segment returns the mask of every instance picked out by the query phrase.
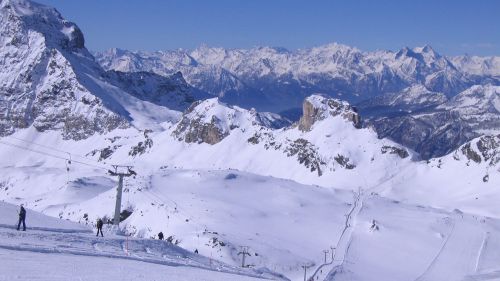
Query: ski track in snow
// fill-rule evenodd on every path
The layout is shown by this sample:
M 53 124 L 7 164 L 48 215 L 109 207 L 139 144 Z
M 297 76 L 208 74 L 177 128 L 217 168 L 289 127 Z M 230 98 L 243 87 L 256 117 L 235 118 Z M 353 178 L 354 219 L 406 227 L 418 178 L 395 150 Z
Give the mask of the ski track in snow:
M 414 281 L 449 280 L 459 280 L 468 274 L 477 272 L 478 264 L 480 257 L 484 247 L 485 233 L 478 227 L 470 227 L 470 225 L 465 223 L 463 214 L 455 214 L 453 221 L 453 225 L 451 231 L 439 252 L 424 273 Z M 455 270 L 448 270 L 452 268 Z
M 345 225 L 339 238 L 336 244 L 333 260 L 330 262 L 320 265 L 308 280 L 317 280 L 321 278 L 325 280 L 331 280 L 335 274 L 337 270 L 341 269 L 348 251 L 350 244 L 351 240 L 351 236 L 353 229 L 356 216 L 362 208 L 362 199 L 363 193 L 361 189 L 359 192 L 354 194 L 354 199 L 353 206 L 349 212 L 346 216 Z M 336 255 L 340 252 L 341 254 L 340 256 Z
M 444 250 L 455 230 L 456 218 L 452 218 L 452 226 L 450 232 L 447 236 L 442 246 L 432 261 L 427 268 L 415 281 L 420 281 L 425 280 L 426 276 L 431 269 L 431 268 L 435 267 L 437 259 L 439 258 Z

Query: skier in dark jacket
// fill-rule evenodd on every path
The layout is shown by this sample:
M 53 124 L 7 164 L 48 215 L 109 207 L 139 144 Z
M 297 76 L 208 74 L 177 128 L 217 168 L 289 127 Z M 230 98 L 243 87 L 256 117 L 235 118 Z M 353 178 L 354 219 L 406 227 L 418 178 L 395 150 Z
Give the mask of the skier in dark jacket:
M 163 240 L 164 238 L 164 234 L 161 232 L 158 233 L 158 238 L 159 240 Z
M 102 226 L 103 228 L 103 222 L 101 218 L 98 218 L 97 223 L 97 232 L 96 236 L 98 236 L 100 231 L 101 234 L 101 237 L 103 237 Z
M 19 214 L 19 220 L 17 229 L 19 232 L 21 223 L 23 224 L 23 231 L 26 231 L 26 226 L 25 221 L 26 215 L 26 211 L 21 203 Z

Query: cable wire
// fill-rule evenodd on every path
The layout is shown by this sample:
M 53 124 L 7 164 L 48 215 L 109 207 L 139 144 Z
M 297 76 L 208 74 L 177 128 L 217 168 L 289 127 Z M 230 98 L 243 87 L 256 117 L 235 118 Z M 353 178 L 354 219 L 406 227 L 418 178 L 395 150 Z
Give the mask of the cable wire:
M 14 139 L 23 142 L 32 144 L 48 149 L 58 152 L 67 154 L 71 156 L 76 156 L 96 163 L 100 163 L 99 162 L 86 156 L 81 155 L 73 153 L 46 145 L 42 144 L 29 140 L 19 138 L 12 136 L 6 136 L 4 137 Z
M 76 160 L 65 157 L 63 157 L 49 153 L 43 151 L 37 150 L 27 147 L 6 142 L 0 140 L 0 144 L 2 144 L 24 150 L 29 151 L 47 156 L 67 161 L 71 161 L 74 163 L 76 163 L 100 169 L 108 171 L 110 169 L 103 166 L 99 166 L 91 164 Z

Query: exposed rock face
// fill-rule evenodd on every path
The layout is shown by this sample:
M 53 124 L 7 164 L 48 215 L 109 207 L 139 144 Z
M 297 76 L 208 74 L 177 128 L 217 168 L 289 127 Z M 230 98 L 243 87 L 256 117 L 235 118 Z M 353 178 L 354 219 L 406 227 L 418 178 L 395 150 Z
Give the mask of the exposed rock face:
M 460 154 L 464 156 L 469 162 L 472 161 L 475 163 L 479 164 L 483 162 L 488 163 L 489 166 L 494 166 L 500 162 L 500 135 L 493 136 L 489 135 L 485 135 L 465 144 L 459 149 L 455 151 L 454 158 L 456 160 L 460 160 L 461 158 Z
M 188 143 L 202 143 L 215 144 L 221 141 L 228 133 L 221 130 L 218 126 L 219 120 L 216 116 L 212 116 L 211 123 L 205 123 L 198 119 L 196 120 L 182 119 L 181 122 L 174 133 L 177 135 L 184 133 L 184 137 L 183 140 Z
M 338 155 L 334 157 L 334 160 L 342 167 L 346 169 L 353 169 L 357 166 L 350 162 L 350 158 L 343 155 L 339 154 Z
M 105 75 L 106 79 L 116 86 L 124 90 L 128 93 L 141 100 L 147 101 L 173 110 L 184 111 L 195 101 L 205 99 L 211 97 L 188 85 L 184 79 L 183 75 L 179 72 L 173 74 L 167 77 L 149 72 L 130 72 L 108 71 Z
M 317 95 L 313 95 L 305 100 L 303 104 L 303 115 L 300 119 L 298 124 L 300 131 L 310 131 L 314 123 L 330 116 L 341 116 L 345 119 L 353 123 L 356 128 L 361 128 L 361 120 L 357 110 L 348 104 L 347 102 L 335 99 L 330 99 Z
M 211 101 L 198 101 L 194 103 L 187 109 L 178 125 L 173 133 L 179 140 L 183 140 L 188 143 L 201 143 L 216 144 L 229 134 L 229 132 L 220 119 L 215 115 L 206 114 L 208 113 L 203 111 L 207 107 L 209 108 L 215 106 L 218 101 L 215 100 Z
M 327 164 L 322 160 L 317 151 L 317 148 L 313 144 L 306 140 L 301 138 L 292 142 L 285 148 L 284 152 L 290 157 L 296 155 L 299 163 L 310 169 L 311 172 L 317 172 L 318 176 L 322 176 L 323 173 L 321 167 Z
M 153 144 L 153 140 L 151 139 L 149 135 L 152 131 L 150 130 L 145 130 L 144 133 L 144 141 L 139 142 L 136 146 L 133 146 L 129 152 L 129 155 L 135 157 L 135 156 L 145 154 L 148 149 L 152 148 Z
M 32 126 L 42 132 L 48 130 L 60 130 L 64 138 L 78 140 L 86 138 L 96 133 L 104 133 L 117 128 L 128 127 L 128 119 L 110 108 L 103 101 L 104 93 L 95 93 L 96 89 L 95 84 L 90 77 L 98 77 L 101 70 L 84 46 L 84 36 L 76 25 L 63 19 L 55 9 L 24 0 L 2 0 L 0 4 L 0 61 L 0 76 L 3 80 L 0 84 L 0 136 L 8 135 L 19 129 Z
M 409 156 L 409 154 L 407 150 L 403 148 L 391 146 L 386 146 L 388 145 L 384 146 L 381 149 L 382 154 L 388 153 L 391 154 L 395 154 L 399 156 L 401 158 L 405 158 Z

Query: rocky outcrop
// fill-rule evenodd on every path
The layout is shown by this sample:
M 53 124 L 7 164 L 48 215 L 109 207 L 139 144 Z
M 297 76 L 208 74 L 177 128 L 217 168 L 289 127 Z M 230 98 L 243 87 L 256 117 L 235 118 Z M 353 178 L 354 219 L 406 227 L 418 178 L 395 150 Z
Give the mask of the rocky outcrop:
M 387 153 L 391 154 L 395 154 L 399 156 L 401 158 L 407 158 L 409 155 L 408 151 L 406 149 L 398 147 L 385 145 L 386 146 L 382 146 L 381 151 L 382 154 L 386 154 Z
M 151 149 L 153 145 L 153 141 L 149 134 L 153 131 L 149 130 L 145 130 L 144 133 L 144 141 L 139 142 L 137 145 L 131 147 L 131 150 L 129 151 L 129 155 L 133 157 L 140 155 L 141 155 L 147 152 L 147 150 Z
M 350 158 L 343 155 L 339 154 L 338 155 L 334 157 L 334 160 L 342 167 L 346 169 L 353 169 L 357 166 L 350 162 Z
M 202 143 L 215 144 L 220 142 L 228 133 L 221 130 L 218 126 L 219 120 L 216 116 L 212 116 L 210 123 L 203 123 L 200 119 L 192 120 L 185 118 L 182 119 L 174 133 L 180 139 L 178 140 L 183 140 L 188 143 Z
M 361 128 L 361 119 L 356 109 L 348 104 L 347 102 L 335 99 L 330 99 L 317 95 L 313 95 L 304 100 L 303 107 L 303 114 L 299 121 L 298 126 L 299 130 L 304 131 L 310 131 L 314 123 L 330 116 L 340 116 L 351 123 L 357 128 Z
M 300 138 L 290 143 L 284 150 L 288 157 L 296 156 L 299 163 L 310 169 L 311 172 L 317 172 L 318 176 L 322 176 L 323 173 L 321 167 L 327 164 L 322 160 L 317 151 L 317 147 L 308 141 Z
M 459 149 L 454 153 L 454 160 L 461 160 L 460 154 L 464 156 L 467 159 L 468 163 L 471 161 L 478 164 L 485 162 L 490 166 L 494 166 L 500 162 L 500 135 L 493 136 L 491 135 L 485 135 L 465 144 Z
M 212 145 L 218 143 L 228 135 L 229 131 L 222 125 L 222 120 L 215 115 L 211 115 L 207 112 L 203 112 L 205 107 L 209 107 L 216 106 L 217 101 L 197 101 L 190 106 L 183 115 L 181 121 L 177 124 L 176 128 L 173 132 L 173 134 L 178 140 L 187 142 L 188 143 L 206 143 Z

